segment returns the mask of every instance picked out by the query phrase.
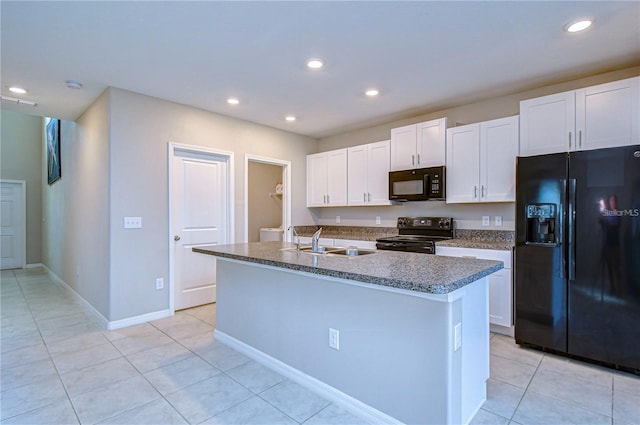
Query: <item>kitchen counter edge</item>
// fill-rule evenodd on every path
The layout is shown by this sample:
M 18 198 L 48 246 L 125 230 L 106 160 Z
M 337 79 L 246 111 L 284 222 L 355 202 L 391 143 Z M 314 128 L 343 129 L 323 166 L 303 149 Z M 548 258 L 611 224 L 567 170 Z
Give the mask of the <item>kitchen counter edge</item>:
M 501 269 L 505 266 L 501 261 L 483 260 L 391 251 L 378 251 L 374 254 L 349 258 L 320 256 L 314 261 L 314 255 L 289 251 L 282 251 L 282 248 L 294 248 L 294 244 L 283 242 L 255 242 L 253 243 L 203 246 L 191 248 L 194 252 L 308 273 L 411 291 L 434 294 L 448 294 Z

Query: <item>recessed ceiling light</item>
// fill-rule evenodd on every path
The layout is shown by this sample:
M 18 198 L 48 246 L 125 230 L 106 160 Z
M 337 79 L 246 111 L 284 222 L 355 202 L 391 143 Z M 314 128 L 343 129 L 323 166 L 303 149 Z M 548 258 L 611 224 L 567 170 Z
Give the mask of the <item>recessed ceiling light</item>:
M 17 94 L 26 94 L 26 90 L 20 87 L 14 86 L 10 87 L 9 86 L 9 91 L 10 91 Z
M 239 104 L 239 100 L 237 98 L 231 97 L 232 98 L 228 98 L 227 101 L 228 104 L 235 105 Z
M 71 89 L 78 90 L 82 88 L 83 87 L 82 83 L 79 82 L 74 80 L 66 80 L 65 83 L 66 87 Z
M 380 92 L 376 89 L 368 89 L 365 93 L 366 95 L 370 97 L 374 97 L 378 95 L 379 93 Z
M 319 69 L 323 67 L 324 66 L 324 62 L 322 59 L 316 58 L 312 58 L 307 61 L 307 66 L 312 69 Z
M 581 20 L 574 22 L 566 26 L 566 31 L 572 33 L 579 32 L 584 30 L 588 28 L 592 25 L 592 20 Z
M 285 117 L 285 120 L 289 122 L 292 122 L 296 121 L 296 117 L 292 115 L 289 115 Z

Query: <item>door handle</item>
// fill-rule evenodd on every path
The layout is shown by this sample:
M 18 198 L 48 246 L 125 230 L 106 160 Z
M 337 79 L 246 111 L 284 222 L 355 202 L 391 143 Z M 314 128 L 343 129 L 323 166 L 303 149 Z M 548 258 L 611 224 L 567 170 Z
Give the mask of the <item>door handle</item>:
M 579 133 L 579 146 L 581 149 L 582 143 L 582 130 L 580 130 Z
M 178 241 L 182 238 L 178 235 L 175 235 L 174 237 L 174 241 Z

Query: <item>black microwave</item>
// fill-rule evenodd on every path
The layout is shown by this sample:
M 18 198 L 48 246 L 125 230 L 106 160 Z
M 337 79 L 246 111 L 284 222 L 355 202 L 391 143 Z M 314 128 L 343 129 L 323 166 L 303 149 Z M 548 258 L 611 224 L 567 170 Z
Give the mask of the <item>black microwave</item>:
M 389 172 L 389 199 L 392 201 L 414 201 L 437 200 L 445 200 L 445 166 L 433 167 Z

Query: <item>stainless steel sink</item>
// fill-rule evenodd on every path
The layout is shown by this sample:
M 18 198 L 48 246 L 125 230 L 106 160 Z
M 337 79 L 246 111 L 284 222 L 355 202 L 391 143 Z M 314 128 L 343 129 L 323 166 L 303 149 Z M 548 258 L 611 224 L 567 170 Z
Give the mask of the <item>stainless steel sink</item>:
M 301 246 L 298 251 L 305 254 L 324 256 L 344 256 L 351 257 L 376 253 L 376 250 L 362 249 L 355 247 L 349 247 L 319 246 L 317 251 L 313 251 L 311 246 Z M 293 247 L 289 248 L 282 248 L 280 251 L 297 252 L 299 248 Z

